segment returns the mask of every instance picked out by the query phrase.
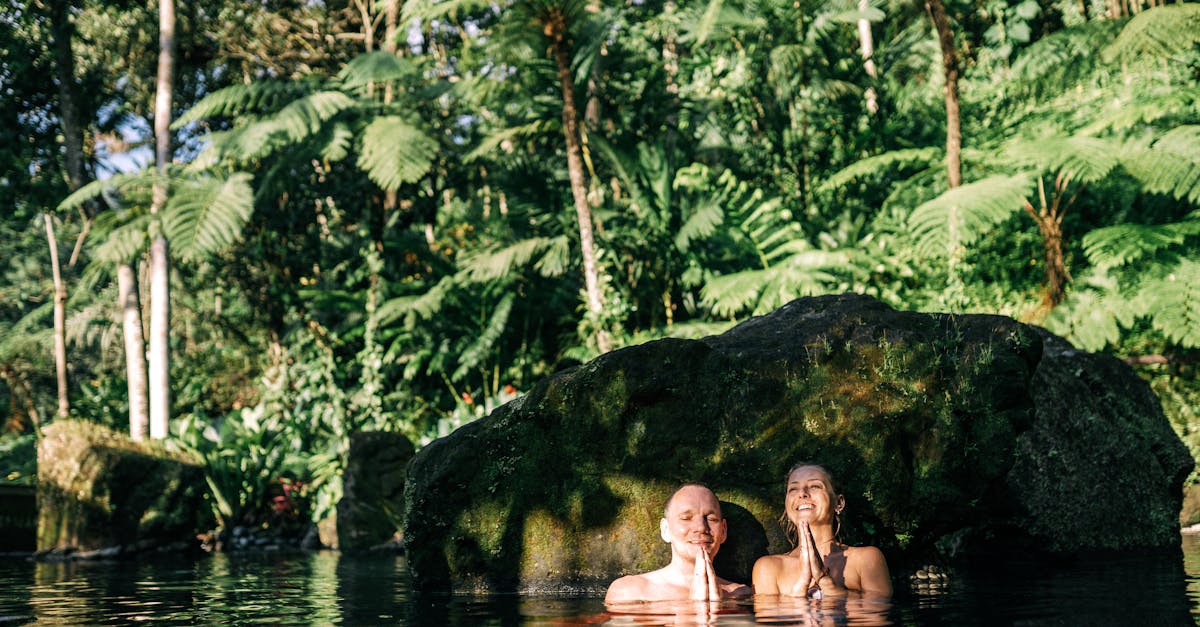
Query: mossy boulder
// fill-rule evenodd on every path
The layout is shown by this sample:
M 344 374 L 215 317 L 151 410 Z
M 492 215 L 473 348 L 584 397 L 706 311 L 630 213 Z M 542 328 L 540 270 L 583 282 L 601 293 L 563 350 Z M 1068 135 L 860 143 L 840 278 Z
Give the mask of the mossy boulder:
M 403 434 L 384 432 L 357 432 L 351 436 L 347 465 L 343 475 L 343 497 L 337 504 L 337 526 L 338 548 L 345 552 L 359 552 L 388 544 L 400 529 L 406 466 L 415 452 L 412 444 Z
M 718 573 L 745 582 L 756 557 L 788 548 L 778 525 L 786 469 L 799 460 L 819 461 L 834 471 L 849 499 L 843 539 L 881 546 L 902 572 L 904 562 L 1000 542 L 1061 552 L 1106 546 L 1165 545 L 1178 541 L 1178 528 L 1168 518 L 1141 518 L 1105 535 L 1068 536 L 1050 515 L 1099 511 L 1118 503 L 1137 512 L 1179 510 L 1179 485 L 1192 463 L 1142 381 L 1115 362 L 1090 375 L 1080 372 L 1071 350 L 1058 351 L 1059 340 L 1006 317 L 900 312 L 864 295 L 801 298 L 768 315 L 748 320 L 722 335 L 696 341 L 668 339 L 615 351 L 540 382 L 530 393 L 420 450 L 409 465 L 405 497 L 405 539 L 416 589 L 530 590 L 602 587 L 618 575 L 660 567 L 670 557 L 656 530 L 664 501 L 680 482 L 701 481 L 717 491 L 731 524 L 730 539 L 718 555 Z M 1075 491 L 1038 469 L 1048 456 L 1060 457 L 1076 476 L 1101 483 L 1112 474 L 1146 478 L 1144 490 L 1122 495 Z M 1087 441 L 1039 424 L 1058 421 L 1068 407 L 1096 431 Z M 1108 420 L 1090 420 L 1081 395 L 1096 397 L 1098 385 L 1109 395 L 1088 400 L 1097 412 L 1106 397 L 1119 397 Z M 1101 460 L 1089 448 L 1108 436 L 1129 453 Z M 1042 432 L 1057 438 L 1051 443 L 1037 439 Z M 1044 342 L 1054 347 L 1043 360 Z
M 205 482 L 201 466 L 188 456 L 166 450 L 160 443 L 135 442 L 126 436 L 96 424 L 73 420 L 61 420 L 44 427 L 38 449 L 38 551 L 59 555 L 101 553 L 106 556 L 183 543 L 194 544 L 197 531 L 212 526 L 204 500 Z

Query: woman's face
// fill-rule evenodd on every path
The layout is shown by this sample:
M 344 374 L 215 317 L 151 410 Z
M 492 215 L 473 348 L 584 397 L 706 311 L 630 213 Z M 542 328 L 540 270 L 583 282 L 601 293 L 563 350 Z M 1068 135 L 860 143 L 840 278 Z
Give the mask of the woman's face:
M 791 473 L 788 478 L 786 489 L 785 505 L 787 518 L 797 525 L 802 521 L 812 524 L 828 523 L 832 521 L 835 509 L 838 505 L 838 497 L 833 492 L 831 479 L 824 470 L 816 466 L 802 466 Z

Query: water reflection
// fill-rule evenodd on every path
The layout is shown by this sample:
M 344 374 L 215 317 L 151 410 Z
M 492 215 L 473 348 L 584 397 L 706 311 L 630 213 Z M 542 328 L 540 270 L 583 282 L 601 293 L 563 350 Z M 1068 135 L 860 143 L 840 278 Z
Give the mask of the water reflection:
M 1087 559 L 959 569 L 944 589 L 898 587 L 897 596 L 890 603 L 851 598 L 820 600 L 769 598 L 720 604 L 664 603 L 605 608 L 600 594 L 556 597 L 415 595 L 409 587 L 404 559 L 387 556 L 341 556 L 335 553 L 231 555 L 114 562 L 42 563 L 0 557 L 0 624 L 79 625 L 122 624 L 151 620 L 159 624 L 202 625 L 255 624 L 517 626 L 650 625 L 793 625 L 809 627 L 872 625 L 952 625 L 969 624 L 1054 625 L 1196 624 L 1200 611 L 1200 536 L 1185 535 L 1182 552 L 1172 554 L 1127 552 Z

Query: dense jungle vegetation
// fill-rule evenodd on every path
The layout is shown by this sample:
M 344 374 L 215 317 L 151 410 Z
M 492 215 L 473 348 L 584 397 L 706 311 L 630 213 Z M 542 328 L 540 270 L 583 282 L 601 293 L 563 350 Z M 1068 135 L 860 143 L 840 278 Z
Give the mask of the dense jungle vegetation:
M 1050 328 L 1079 346 L 1123 358 L 1151 383 L 1183 440 L 1200 454 L 1200 4 L 1129 0 L 407 0 L 63 0 L 16 0 L 0 8 L 0 257 L 0 480 L 30 482 L 37 426 L 67 415 L 196 450 L 207 461 L 214 512 L 225 525 L 261 521 L 281 476 L 304 489 L 303 518 L 325 516 L 338 496 L 349 433 L 372 429 L 398 430 L 422 444 L 484 414 L 548 374 L 611 349 L 660 337 L 706 336 L 800 296 L 855 291 L 908 310 L 999 313 Z

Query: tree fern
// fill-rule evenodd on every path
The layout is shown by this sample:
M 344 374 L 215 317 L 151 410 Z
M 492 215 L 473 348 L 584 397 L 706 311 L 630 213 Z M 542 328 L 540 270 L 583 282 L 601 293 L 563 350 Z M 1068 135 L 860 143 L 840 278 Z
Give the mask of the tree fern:
M 505 143 L 518 142 L 528 137 L 544 133 L 548 127 L 547 123 L 541 120 L 537 120 L 529 123 L 492 131 L 485 136 L 478 146 L 463 156 L 464 162 L 472 162 L 492 154 L 501 149 Z
M 126 201 L 134 203 L 144 201 L 148 204 L 150 190 L 157 175 L 152 168 L 146 168 L 135 172 L 118 174 L 108 178 L 95 180 L 85 184 L 62 200 L 56 208 L 57 212 L 63 212 L 75 210 L 90 201 L 102 198 L 109 194 L 116 194 Z
M 410 327 L 418 320 L 426 320 L 432 317 L 440 310 L 447 295 L 454 284 L 453 276 L 446 276 L 441 279 L 430 288 L 421 293 L 406 295 L 389 299 L 382 303 L 377 310 L 380 325 L 385 326 L 394 322 L 402 317 L 405 319 L 405 326 Z
M 1034 140 L 1020 140 L 1008 143 L 1003 150 L 1004 159 L 1019 167 L 1063 175 L 1073 182 L 1094 182 L 1107 176 L 1120 162 L 1120 143 L 1113 140 L 1083 136 L 1044 136 Z
M 1118 37 L 1104 52 L 1106 59 L 1124 61 L 1140 61 L 1150 58 L 1169 58 L 1195 51 L 1196 46 L 1200 44 L 1200 4 L 1182 3 L 1152 8 L 1136 15 L 1125 26 Z
M 194 180 L 176 181 L 172 188 L 172 193 L 162 219 L 164 231 L 174 250 L 187 259 L 198 259 L 228 246 L 239 239 L 243 228 L 253 211 L 253 192 L 250 174 L 235 173 L 225 179 L 206 177 Z
M 377 83 L 388 83 L 400 80 L 411 76 L 417 71 L 412 62 L 391 52 L 385 51 L 375 51 L 357 57 L 345 65 L 339 72 L 337 76 L 344 88 L 353 90 Z
M 171 127 L 174 131 L 181 129 L 192 123 L 211 118 L 224 116 L 233 117 L 249 113 L 261 114 L 276 111 L 285 104 L 307 92 L 307 86 L 304 82 L 269 80 L 261 80 L 250 83 L 232 85 L 211 93 L 200 100 L 174 121 Z
M 909 227 L 917 244 L 917 253 L 923 256 L 951 255 L 956 248 L 969 246 L 989 230 L 1003 222 L 1022 208 L 1031 183 L 1027 175 L 1020 174 L 1011 176 L 995 176 L 950 190 L 916 208 L 909 218 Z
M 1083 243 L 1085 253 L 1091 263 L 1100 266 L 1122 265 L 1137 261 L 1160 251 L 1182 243 L 1187 235 L 1200 233 L 1200 219 L 1186 223 L 1159 225 L 1145 225 L 1130 223 L 1120 224 L 1091 231 L 1084 236 Z
M 1200 348 L 1200 258 L 1183 258 L 1164 275 L 1143 282 L 1136 298 L 1148 313 L 1153 327 L 1161 332 L 1171 341 L 1188 348 Z
M 427 172 L 437 154 L 438 146 L 436 141 L 405 119 L 397 116 L 385 116 L 374 119 L 363 132 L 361 150 L 357 164 L 371 180 L 385 190 L 397 190 L 402 184 L 416 181 Z
M 1200 204 L 1200 126 L 1188 125 L 1174 128 L 1161 136 L 1148 148 L 1135 148 L 1127 150 L 1122 160 L 1125 169 L 1141 181 L 1149 192 L 1168 194 L 1178 199 L 1185 199 L 1194 204 Z
M 518 268 L 526 266 L 535 255 L 549 249 L 557 242 L 557 238 L 536 237 L 526 239 L 501 247 L 483 250 L 471 255 L 460 264 L 459 275 L 468 281 L 477 282 L 492 281 L 506 276 Z
M 887 172 L 898 169 L 913 167 L 927 168 L 936 165 L 944 152 L 941 148 L 927 147 L 896 150 L 858 160 L 821 182 L 817 189 L 818 192 L 829 192 L 869 176 L 877 176 L 882 172 Z
M 147 247 L 149 243 L 148 233 L 152 219 L 148 213 L 142 213 L 125 222 L 105 227 L 104 221 L 112 219 L 115 212 L 106 212 L 97 218 L 98 233 L 107 233 L 92 255 L 94 260 L 107 264 L 128 263 L 136 259 Z
M 1121 329 L 1132 324 L 1134 316 L 1128 305 L 1128 300 L 1117 291 L 1116 281 L 1103 273 L 1082 277 L 1076 288 L 1070 291 L 1064 302 L 1054 309 L 1044 323 L 1048 329 L 1071 340 L 1077 347 L 1092 351 L 1099 351 L 1121 339 Z

